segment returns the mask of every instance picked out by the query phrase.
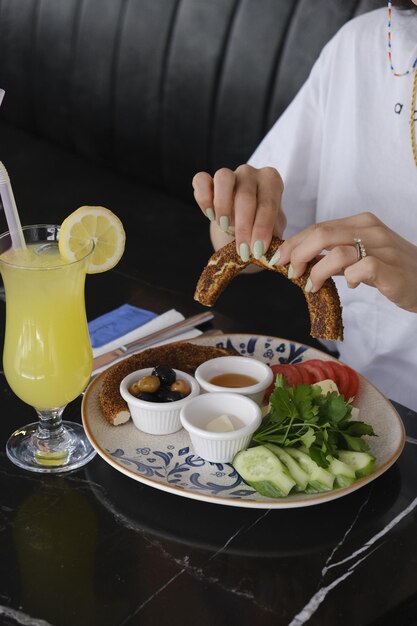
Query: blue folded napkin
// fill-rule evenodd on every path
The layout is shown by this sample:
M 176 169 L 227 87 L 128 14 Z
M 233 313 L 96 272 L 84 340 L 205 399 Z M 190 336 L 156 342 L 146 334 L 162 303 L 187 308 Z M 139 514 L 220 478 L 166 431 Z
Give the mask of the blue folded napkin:
M 131 331 L 143 325 L 157 317 L 156 313 L 138 308 L 128 304 L 124 304 L 118 308 L 103 315 L 89 322 L 88 325 L 92 347 L 97 348 L 127 334 Z

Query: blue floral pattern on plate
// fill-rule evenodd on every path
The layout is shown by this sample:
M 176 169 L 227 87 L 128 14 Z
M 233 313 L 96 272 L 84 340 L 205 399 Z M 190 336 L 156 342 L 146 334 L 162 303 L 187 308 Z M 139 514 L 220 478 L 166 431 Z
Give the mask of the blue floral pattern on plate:
M 309 348 L 307 346 L 301 345 L 291 342 L 280 342 L 273 338 L 268 338 L 256 336 L 250 338 L 245 341 L 235 340 L 231 337 L 216 342 L 216 347 L 225 348 L 235 350 L 245 356 L 255 356 L 255 349 L 257 352 L 257 358 L 259 358 L 259 353 L 261 353 L 263 361 L 270 364 L 274 363 L 287 364 L 298 363 L 303 360 L 303 356 Z M 282 354 L 286 354 L 286 356 L 279 356 Z
M 146 478 L 185 490 L 213 495 L 227 494 L 229 498 L 240 498 L 253 497 L 256 492 L 244 483 L 231 464 L 216 464 L 208 462 L 197 456 L 191 451 L 189 446 L 181 447 L 174 445 L 168 445 L 166 449 L 137 448 L 134 455 L 127 453 L 125 449 L 107 450 L 109 455 L 127 468 Z M 215 342 L 216 347 L 225 348 L 236 351 L 245 356 L 257 357 L 261 354 L 262 360 L 268 363 L 296 363 L 301 361 L 303 355 L 308 348 L 291 342 L 277 341 L 273 338 L 254 336 L 245 337 L 239 336 L 228 336 L 223 339 Z M 166 438 L 159 438 L 162 443 Z
M 227 492 L 228 497 L 243 497 L 255 494 L 254 490 L 247 487 L 231 464 L 209 463 L 192 452 L 188 446 L 177 450 L 175 445 L 169 445 L 167 450 L 152 450 L 148 448 L 137 448 L 135 457 L 127 456 L 125 450 L 119 448 L 113 451 L 108 450 L 110 456 L 122 463 L 128 468 L 133 468 L 139 475 L 158 481 L 162 480 L 166 484 L 182 489 L 204 492 L 215 495 Z M 203 475 L 199 470 L 203 467 L 207 470 Z M 241 485 L 242 489 L 235 489 Z
M 135 428 L 132 421 L 118 427 L 110 426 L 102 415 L 98 399 L 103 373 L 89 385 L 84 398 L 82 408 L 83 423 L 91 443 L 102 457 L 117 470 L 142 483 L 174 494 L 214 503 L 259 508 L 284 508 L 302 506 L 328 501 L 355 490 L 387 469 L 397 458 L 402 448 L 404 435 L 401 422 L 392 407 L 377 390 L 362 379 L 361 401 L 366 412 L 372 409 L 367 421 L 372 422 L 374 406 L 378 406 L 378 428 L 384 423 L 394 432 L 389 439 L 379 438 L 381 448 L 376 454 L 381 466 L 374 474 L 344 489 L 317 495 L 297 494 L 281 499 L 272 500 L 265 498 L 244 483 L 231 464 L 209 463 L 195 454 L 188 435 L 183 429 L 171 435 L 161 436 L 148 435 Z M 330 358 L 316 349 L 279 338 L 236 334 L 211 336 L 192 339 L 195 343 L 233 349 L 245 356 L 251 356 L 272 365 L 276 363 L 297 363 L 309 358 Z

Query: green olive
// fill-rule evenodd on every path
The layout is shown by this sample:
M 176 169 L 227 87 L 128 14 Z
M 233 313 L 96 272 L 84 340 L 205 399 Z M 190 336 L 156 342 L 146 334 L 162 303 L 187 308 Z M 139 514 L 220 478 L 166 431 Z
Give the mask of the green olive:
M 179 379 L 175 381 L 175 382 L 171 384 L 170 389 L 172 391 L 180 392 L 183 396 L 186 396 L 190 394 L 191 388 L 188 382 L 184 380 Z
M 140 392 L 154 393 L 159 389 L 160 385 L 160 381 L 158 377 L 153 375 L 149 375 L 142 378 L 137 382 L 138 387 Z
M 130 385 L 129 389 L 128 389 L 131 394 L 135 396 L 137 396 L 140 392 L 138 381 L 136 381 Z

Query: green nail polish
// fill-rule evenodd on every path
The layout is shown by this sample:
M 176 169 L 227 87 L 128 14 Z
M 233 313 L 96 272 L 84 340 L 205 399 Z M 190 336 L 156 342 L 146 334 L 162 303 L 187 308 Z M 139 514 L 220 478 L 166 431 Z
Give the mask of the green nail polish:
M 308 293 L 312 290 L 313 286 L 313 284 L 310 277 L 307 280 L 305 287 L 305 292 Z
M 288 278 L 291 279 L 292 279 L 294 274 L 294 270 L 291 264 L 290 264 L 288 268 Z
M 221 230 L 226 233 L 229 227 L 229 218 L 226 216 L 221 216 L 219 220 L 219 223 Z
M 277 250 L 271 258 L 268 263 L 269 266 L 272 266 L 276 264 L 280 259 L 280 257 L 281 255 L 279 250 Z
M 210 222 L 214 221 L 215 219 L 215 214 L 213 209 L 211 208 L 207 208 L 206 213 L 207 218 L 211 221 Z
M 242 243 L 241 245 L 240 243 L 239 252 L 240 256 L 243 262 L 247 262 L 249 260 L 250 256 L 250 251 L 249 247 L 247 243 Z
M 264 245 L 262 241 L 261 240 L 256 240 L 253 247 L 253 253 L 254 257 L 258 260 L 263 256 L 264 252 Z

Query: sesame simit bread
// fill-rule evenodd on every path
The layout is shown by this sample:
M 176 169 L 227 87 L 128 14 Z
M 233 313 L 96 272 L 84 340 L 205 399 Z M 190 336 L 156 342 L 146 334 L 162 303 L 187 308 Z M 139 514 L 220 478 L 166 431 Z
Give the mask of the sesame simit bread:
M 102 412 L 109 423 L 116 426 L 127 422 L 130 418 L 130 413 L 127 405 L 121 396 L 119 390 L 122 379 L 130 373 L 143 368 L 153 367 L 164 364 L 174 369 L 180 370 L 193 375 L 197 367 L 202 363 L 210 359 L 222 356 L 237 355 L 235 351 L 216 347 L 199 345 L 186 342 L 177 342 L 169 344 L 150 348 L 126 358 L 110 367 L 104 374 L 104 379 L 99 394 L 99 400 Z
M 200 276 L 196 287 L 194 299 L 206 306 L 213 306 L 217 299 L 232 280 L 236 276 L 246 267 L 250 264 L 255 264 L 262 268 L 282 274 L 288 278 L 288 266 L 269 266 L 268 261 L 283 242 L 277 237 L 273 237 L 267 254 L 258 260 L 253 257 L 247 262 L 242 261 L 236 250 L 236 244 L 234 240 L 218 250 L 212 255 Z M 333 280 L 329 277 L 317 293 L 306 293 L 305 286 L 312 267 L 318 261 L 311 261 L 302 277 L 290 280 L 302 289 L 306 299 L 310 318 L 310 333 L 314 338 L 333 340 L 343 340 L 342 308 L 337 290 Z

